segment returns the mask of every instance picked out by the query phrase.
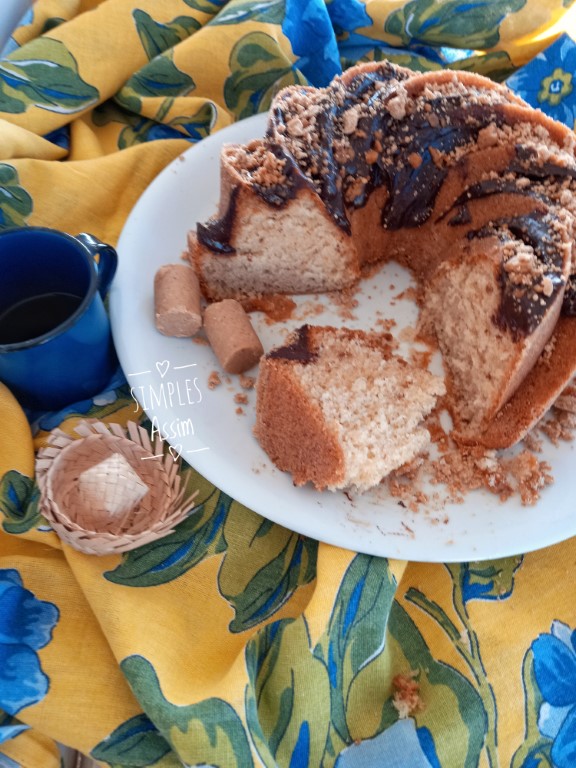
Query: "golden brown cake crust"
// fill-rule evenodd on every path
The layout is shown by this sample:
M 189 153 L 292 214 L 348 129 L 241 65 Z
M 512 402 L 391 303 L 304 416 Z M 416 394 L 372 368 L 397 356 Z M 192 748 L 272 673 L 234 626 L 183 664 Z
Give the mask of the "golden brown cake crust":
M 454 434 L 455 439 L 463 445 L 477 445 L 490 449 L 499 449 L 510 448 L 523 439 L 554 403 L 569 381 L 576 375 L 576 358 L 574 351 L 576 336 L 576 318 L 562 316 L 558 321 L 549 348 L 544 351 L 513 396 L 498 413 L 484 432 L 474 436 Z
M 279 469 L 290 472 L 295 485 L 303 485 L 310 480 L 316 488 L 321 489 L 341 483 L 344 478 L 344 462 L 343 451 L 333 431 L 328 428 L 318 405 L 312 402 L 300 384 L 290 374 L 290 361 L 271 360 L 265 357 L 261 361 L 257 385 L 256 425 L 254 431 L 262 447 Z

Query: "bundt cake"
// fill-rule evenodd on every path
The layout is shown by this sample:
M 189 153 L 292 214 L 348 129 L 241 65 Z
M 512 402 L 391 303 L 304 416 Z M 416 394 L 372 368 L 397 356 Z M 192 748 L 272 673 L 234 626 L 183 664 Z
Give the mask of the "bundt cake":
M 449 404 L 459 439 L 478 442 L 512 397 L 522 387 L 555 330 L 560 315 L 576 316 L 576 260 L 572 258 L 576 209 L 575 137 L 572 131 L 524 103 L 507 88 L 476 74 L 448 71 L 419 74 L 384 62 L 355 66 L 325 88 L 288 87 L 274 98 L 265 137 L 245 145 L 225 145 L 221 158 L 222 193 L 217 217 L 198 225 L 188 252 L 207 299 L 244 298 L 257 294 L 332 291 L 355 284 L 366 265 L 395 260 L 412 270 L 419 287 L 423 326 L 437 337 L 446 369 Z M 576 371 L 576 343 L 560 366 L 569 381 Z M 519 440 L 518 431 L 505 436 L 500 429 L 501 449 Z
M 270 351 L 261 359 L 258 379 L 255 434 L 263 448 L 280 469 L 291 473 L 294 483 L 301 486 L 310 481 L 318 490 L 354 489 L 361 492 L 376 485 L 393 470 L 410 461 L 428 445 L 431 436 L 421 423 L 434 406 L 438 396 L 446 392 L 442 380 L 392 354 L 390 346 L 381 335 L 330 327 L 304 325 L 292 333 L 285 344 Z

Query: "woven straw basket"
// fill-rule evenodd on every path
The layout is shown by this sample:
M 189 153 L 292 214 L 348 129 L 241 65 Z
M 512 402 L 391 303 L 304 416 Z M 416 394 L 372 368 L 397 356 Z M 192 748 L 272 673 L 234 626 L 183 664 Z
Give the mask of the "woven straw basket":
M 79 551 L 99 555 L 125 552 L 165 536 L 173 531 L 175 525 L 187 516 L 193 507 L 198 491 L 189 492 L 179 473 L 180 460 L 159 437 L 153 447 L 147 431 L 131 421 L 125 429 L 117 424 L 83 421 L 74 430 L 81 437 L 75 438 L 57 429 L 51 433 L 48 446 L 39 451 L 36 464 L 36 472 L 41 494 L 40 509 L 60 538 Z

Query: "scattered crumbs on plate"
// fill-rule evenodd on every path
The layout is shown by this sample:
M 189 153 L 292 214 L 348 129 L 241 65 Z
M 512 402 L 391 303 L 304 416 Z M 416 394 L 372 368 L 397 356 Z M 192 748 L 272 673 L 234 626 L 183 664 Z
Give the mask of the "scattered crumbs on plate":
M 417 333 L 416 329 L 411 326 L 406 326 L 401 329 L 399 333 L 399 337 L 402 342 L 406 342 L 413 343 L 417 340 Z
M 242 393 L 236 393 L 234 396 L 234 402 L 238 404 L 245 405 L 249 404 L 248 403 L 248 397 L 246 394 Z
M 270 295 L 242 299 L 242 305 L 246 312 L 262 312 L 266 317 L 266 324 L 273 324 L 277 322 L 282 322 L 291 319 L 296 308 L 296 302 L 288 296 L 279 294 L 274 294 Z
M 408 300 L 413 302 L 418 303 L 418 298 L 419 298 L 417 289 L 413 286 L 409 286 L 409 287 L 402 291 L 396 296 L 394 298 L 397 300 Z
M 247 376 L 244 374 L 240 374 L 239 379 L 240 386 L 244 389 L 249 390 L 254 388 L 256 383 L 256 377 L 252 376 Z
M 215 370 L 210 372 L 208 379 L 208 389 L 212 390 L 221 385 L 222 381 L 219 373 Z
M 528 433 L 523 440 L 525 447 L 529 450 L 534 453 L 539 453 L 542 451 L 543 443 L 543 439 L 533 431 Z
M 569 442 L 573 441 L 576 433 L 576 414 L 555 408 L 552 408 L 545 417 L 541 420 L 537 426 L 540 432 L 546 436 L 555 446 L 562 442 Z
M 354 310 L 360 305 L 356 293 L 358 287 L 354 286 L 349 288 L 341 290 L 340 292 L 332 292 L 325 295 L 327 296 L 338 315 L 343 321 L 350 320 L 358 320 Z
M 322 314 L 326 308 L 324 304 L 317 299 L 306 301 L 299 305 L 297 312 L 294 317 L 299 321 L 309 320 Z
M 497 452 L 478 447 L 452 449 L 430 462 L 430 468 L 433 483 L 442 483 L 447 489 L 450 500 L 462 503 L 470 490 L 483 489 L 498 496 L 502 502 L 513 496 L 518 495 L 523 505 L 534 505 L 540 497 L 540 491 L 553 482 L 550 466 L 545 462 L 539 461 L 535 455 L 526 449 L 511 457 L 498 455 Z
M 391 332 L 397 325 L 396 319 L 380 317 L 381 313 L 379 310 L 377 313 L 378 317 L 374 324 L 376 329 L 380 329 L 384 331 Z
M 441 426 L 441 402 L 432 416 L 425 421 L 431 435 L 433 455 L 423 454 L 408 464 L 394 471 L 384 479 L 379 487 L 411 513 L 424 512 L 432 525 L 446 525 L 450 522 L 444 510 L 447 503 L 463 504 L 469 492 L 477 490 L 487 491 L 503 501 L 516 496 L 525 507 L 537 504 L 543 490 L 554 482 L 551 466 L 537 457 L 542 448 L 542 433 L 551 441 L 573 441 L 576 433 L 576 415 L 552 409 L 545 419 L 533 429 L 514 451 L 499 452 L 476 446 L 458 446 Z M 440 490 L 430 492 L 430 485 Z
M 243 408 L 242 407 L 238 407 L 235 409 L 235 413 L 238 415 L 242 415 L 245 413 Z
M 422 369 L 427 369 L 429 368 L 434 352 L 430 349 L 424 350 L 420 350 L 413 348 L 410 349 L 409 359 L 411 364 Z

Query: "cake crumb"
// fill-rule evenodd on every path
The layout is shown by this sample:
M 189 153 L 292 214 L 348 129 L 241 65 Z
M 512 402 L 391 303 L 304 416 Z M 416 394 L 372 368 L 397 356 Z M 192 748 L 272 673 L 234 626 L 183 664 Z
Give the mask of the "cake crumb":
M 208 379 L 208 389 L 212 390 L 221 385 L 222 381 L 220 375 L 217 371 L 214 370 L 210 372 Z
M 296 302 L 288 296 L 276 294 L 243 299 L 241 303 L 247 313 L 259 311 L 266 315 L 266 320 L 267 324 L 271 324 L 291 319 L 296 308 Z
M 537 425 L 540 432 L 544 434 L 554 445 L 558 445 L 561 441 L 566 442 L 573 441 L 576 433 L 576 414 L 554 408 L 552 408 L 545 418 Z
M 420 683 L 415 679 L 419 673 L 414 670 L 410 670 L 407 674 L 403 673 L 395 675 L 392 681 L 392 686 L 394 691 L 393 695 L 392 704 L 398 713 L 399 719 L 405 719 L 417 712 L 423 711 L 425 707 L 420 695 Z
M 234 401 L 235 403 L 244 405 L 248 404 L 248 398 L 246 394 L 242 393 L 236 393 L 234 396 Z
M 252 376 L 249 376 L 242 374 L 239 376 L 239 380 L 240 386 L 244 389 L 249 390 L 254 388 L 256 383 L 256 378 Z
M 503 501 L 518 493 L 523 505 L 534 505 L 540 497 L 540 491 L 553 482 L 549 465 L 545 462 L 539 461 L 535 455 L 527 449 L 512 458 L 501 457 L 496 452 L 477 448 L 457 448 L 447 451 L 436 460 L 430 463 L 432 482 L 446 485 L 451 501 L 462 502 L 469 491 L 482 489 L 498 496 Z

